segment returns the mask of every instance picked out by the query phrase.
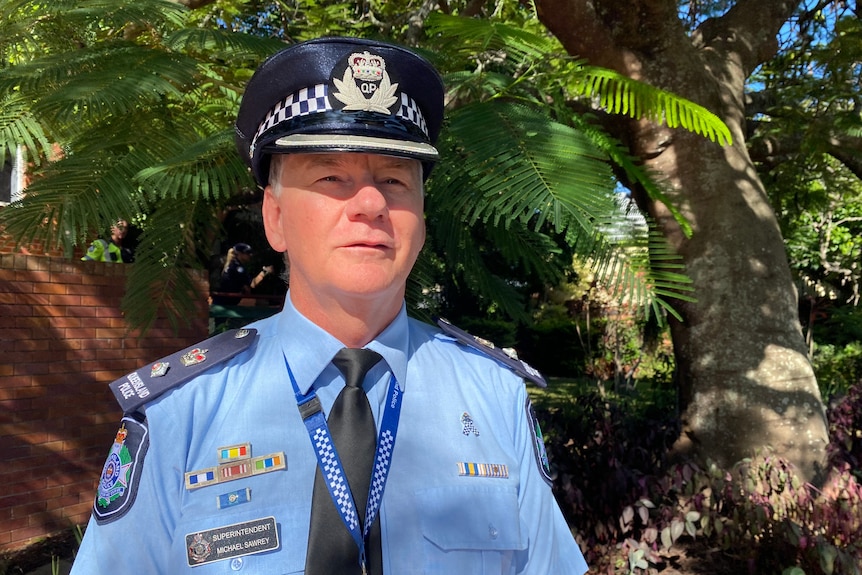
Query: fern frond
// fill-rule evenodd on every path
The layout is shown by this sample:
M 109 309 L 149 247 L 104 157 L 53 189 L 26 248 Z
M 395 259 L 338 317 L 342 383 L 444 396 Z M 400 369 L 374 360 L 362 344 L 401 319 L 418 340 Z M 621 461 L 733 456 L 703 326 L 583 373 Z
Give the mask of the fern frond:
M 636 119 L 646 118 L 659 123 L 663 122 L 672 128 L 680 127 L 706 137 L 712 141 L 724 145 L 731 145 L 732 137 L 729 129 L 720 118 L 705 108 L 674 94 L 629 78 L 612 70 L 590 66 L 582 66 L 571 78 L 569 89 L 574 93 L 594 99 L 601 108 L 613 114 L 622 114 Z
M 520 63 L 526 60 L 542 59 L 560 45 L 550 36 L 535 34 L 526 29 L 513 26 L 494 20 L 469 18 L 432 12 L 425 21 L 425 29 L 428 34 L 438 34 L 447 38 L 457 37 L 459 42 L 451 46 L 453 54 L 460 54 L 472 59 L 482 52 L 493 51 L 501 51 L 501 57 L 511 58 Z
M 51 153 L 50 143 L 38 120 L 29 110 L 23 98 L 17 93 L 12 93 L 0 98 L 0 165 L 4 165 L 7 152 L 13 157 L 17 154 L 18 146 L 22 146 L 25 151 L 32 151 L 25 155 L 25 162 L 33 162 L 37 167 L 41 162 L 41 158 Z
M 219 29 L 201 28 L 183 28 L 168 35 L 164 41 L 165 46 L 170 50 L 182 53 L 202 53 L 207 55 L 207 59 L 220 58 L 228 58 L 232 61 L 250 59 L 254 65 L 286 45 L 282 40 L 274 38 L 257 36 Z
M 214 199 L 225 198 L 236 192 L 239 187 L 253 188 L 254 184 L 244 163 L 237 155 L 232 131 L 224 130 L 198 142 L 184 147 L 174 155 L 163 159 L 160 163 L 142 169 L 135 177 L 137 181 L 154 191 L 157 198 L 170 197 L 180 197 Z
M 451 113 L 446 133 L 444 160 L 437 168 L 442 177 L 434 173 L 434 193 L 444 193 L 451 198 L 456 212 L 462 214 L 467 222 L 492 221 L 495 225 L 517 219 L 530 223 L 538 230 L 547 221 L 560 228 L 562 211 L 568 212 L 585 230 L 591 230 L 596 216 L 612 208 L 613 178 L 606 158 L 576 129 L 554 122 L 544 115 L 521 105 L 499 102 L 488 102 L 459 109 Z

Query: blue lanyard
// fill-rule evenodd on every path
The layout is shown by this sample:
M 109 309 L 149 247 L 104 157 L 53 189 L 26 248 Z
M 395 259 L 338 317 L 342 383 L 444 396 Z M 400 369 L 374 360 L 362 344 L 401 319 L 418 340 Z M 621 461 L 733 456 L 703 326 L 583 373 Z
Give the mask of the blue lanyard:
M 315 451 L 322 474 L 334 504 L 359 549 L 359 556 L 362 572 L 366 572 L 365 542 L 378 512 L 388 475 L 401 411 L 401 398 L 403 393 L 393 373 L 390 379 L 384 412 L 377 440 L 377 446 L 373 467 L 374 471 L 368 494 L 364 524 L 361 530 L 355 504 L 350 489 L 345 489 L 346 481 L 339 481 L 344 475 L 340 458 L 331 439 L 330 432 L 319 401 L 312 386 L 305 395 L 300 392 L 295 378 L 285 356 L 285 363 L 297 401 L 297 405 Z

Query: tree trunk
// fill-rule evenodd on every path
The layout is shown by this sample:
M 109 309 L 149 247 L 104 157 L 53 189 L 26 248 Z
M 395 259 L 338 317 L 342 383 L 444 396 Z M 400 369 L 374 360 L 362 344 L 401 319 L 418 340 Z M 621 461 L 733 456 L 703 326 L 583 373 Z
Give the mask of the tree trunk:
M 685 321 L 671 323 L 683 409 L 684 432 L 676 447 L 677 451 L 708 458 L 724 466 L 767 449 L 797 465 L 803 478 L 814 481 L 824 462 L 827 436 L 824 408 L 809 359 L 798 318 L 796 295 L 778 223 L 745 145 L 743 88 L 747 75 L 759 63 L 773 55 L 776 32 L 792 12 L 795 2 L 740 0 L 723 17 L 708 21 L 690 36 L 685 33 L 673 0 L 536 0 L 540 19 L 561 41 L 569 53 L 672 92 L 705 106 L 723 119 L 733 132 L 734 144 L 722 148 L 700 136 L 643 121 L 624 121 L 610 128 L 659 178 L 695 231 L 690 238 L 685 237 L 665 207 L 634 190 L 640 205 L 657 220 L 668 240 L 683 257 L 687 273 L 694 283 L 696 302 L 676 305 Z

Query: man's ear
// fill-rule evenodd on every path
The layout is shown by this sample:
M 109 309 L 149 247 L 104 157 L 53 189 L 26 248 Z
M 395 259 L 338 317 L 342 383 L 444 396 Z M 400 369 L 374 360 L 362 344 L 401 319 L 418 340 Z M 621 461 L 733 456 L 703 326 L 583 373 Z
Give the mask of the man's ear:
M 262 208 L 262 216 L 267 239 L 271 247 L 278 252 L 285 252 L 287 247 L 284 236 L 283 219 L 283 213 L 280 203 L 273 190 L 271 184 L 265 187 Z

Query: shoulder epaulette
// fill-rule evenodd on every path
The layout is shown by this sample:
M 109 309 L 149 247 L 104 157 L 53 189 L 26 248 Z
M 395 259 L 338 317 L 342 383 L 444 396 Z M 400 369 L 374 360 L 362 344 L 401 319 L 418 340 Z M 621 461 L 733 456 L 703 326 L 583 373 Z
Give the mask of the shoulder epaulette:
M 116 380 L 109 385 L 125 414 L 133 413 L 146 404 L 154 400 L 166 392 L 177 387 L 213 366 L 227 361 L 246 349 L 255 341 L 257 331 L 253 329 L 237 329 L 224 332 L 195 345 L 168 356 Z
M 443 332 L 464 344 L 480 351 L 506 366 L 526 380 L 530 381 L 543 388 L 547 386 L 547 382 L 542 374 L 525 362 L 515 357 L 488 341 L 473 335 L 453 325 L 447 319 L 439 318 L 437 323 Z

